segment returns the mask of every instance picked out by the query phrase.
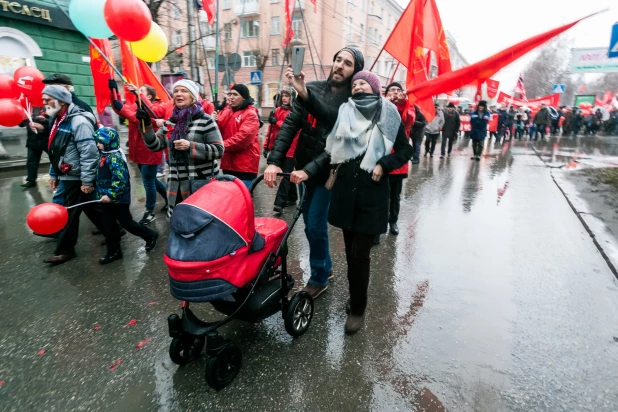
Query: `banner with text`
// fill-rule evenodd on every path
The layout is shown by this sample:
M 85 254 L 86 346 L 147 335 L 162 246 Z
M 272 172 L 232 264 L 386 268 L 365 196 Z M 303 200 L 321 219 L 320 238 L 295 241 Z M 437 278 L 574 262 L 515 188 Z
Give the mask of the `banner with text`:
M 470 115 L 465 114 L 461 114 L 460 117 L 460 131 L 466 132 L 470 132 L 471 130 Z
M 521 107 L 526 106 L 533 108 L 540 106 L 543 103 L 549 106 L 555 107 L 559 106 L 560 94 L 555 94 L 534 99 L 530 99 L 527 101 L 520 99 L 515 98 L 503 92 L 500 92 L 496 101 L 497 104 L 502 104 Z

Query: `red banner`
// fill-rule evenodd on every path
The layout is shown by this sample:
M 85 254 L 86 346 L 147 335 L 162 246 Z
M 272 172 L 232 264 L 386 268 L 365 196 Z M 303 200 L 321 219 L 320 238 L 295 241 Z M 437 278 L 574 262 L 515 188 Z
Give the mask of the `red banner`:
M 498 129 L 499 115 L 500 114 L 494 113 L 491 115 L 491 119 L 488 124 L 488 131 L 496 133 Z
M 96 102 L 97 110 L 98 113 L 102 113 L 106 107 L 111 103 L 111 99 L 107 81 L 113 77 L 113 70 L 107 63 L 98 51 L 91 45 L 90 48 L 90 66 L 93 79 Z M 93 39 L 93 41 L 99 48 L 110 60 L 113 64 L 113 54 L 109 39 Z
M 500 82 L 492 79 L 488 79 L 486 83 L 486 86 L 487 96 L 491 99 L 495 98 L 498 92 Z
M 471 130 L 471 121 L 470 123 L 471 116 L 467 114 L 461 114 L 460 117 L 460 131 L 466 132 L 470 132 Z
M 525 101 L 521 99 L 517 99 L 503 92 L 500 92 L 496 101 L 497 104 L 503 104 L 512 106 L 516 106 L 520 107 L 527 106 L 533 109 L 540 106 L 543 102 L 548 106 L 557 107 L 559 106 L 560 94 L 555 94 Z

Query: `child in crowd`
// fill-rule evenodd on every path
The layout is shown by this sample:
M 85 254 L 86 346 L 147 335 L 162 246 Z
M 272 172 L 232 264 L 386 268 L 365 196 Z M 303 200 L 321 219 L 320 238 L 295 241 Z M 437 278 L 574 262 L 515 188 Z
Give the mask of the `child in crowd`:
M 150 252 L 156 245 L 158 233 L 134 221 L 129 209 L 131 201 L 129 171 L 125 156 L 120 147 L 119 137 L 116 130 L 108 127 L 103 127 L 96 131 L 94 137 L 100 153 L 100 159 L 97 170 L 96 185 L 97 197 L 102 204 L 104 226 L 110 232 L 107 236 L 107 254 L 99 260 L 99 264 L 107 264 L 123 257 L 120 245 L 120 235 L 117 222 L 125 229 L 132 234 L 140 237 L 146 241 L 145 249 Z
M 517 114 L 515 122 L 515 138 L 521 140 L 524 134 L 525 124 L 522 114 Z

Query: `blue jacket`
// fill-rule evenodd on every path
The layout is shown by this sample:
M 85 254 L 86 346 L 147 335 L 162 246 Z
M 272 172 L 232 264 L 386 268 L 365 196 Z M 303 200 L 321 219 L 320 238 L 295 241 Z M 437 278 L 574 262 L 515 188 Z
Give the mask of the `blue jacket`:
M 105 147 L 101 152 L 101 157 L 98 165 L 96 177 L 96 185 L 97 199 L 107 195 L 111 199 L 111 203 L 124 204 L 131 204 L 130 185 L 130 178 L 128 166 L 125 157 L 120 148 L 118 133 L 112 128 L 102 127 L 94 135 L 97 144 L 101 144 Z
M 471 113 L 471 121 L 470 119 L 471 126 L 471 130 L 470 135 L 471 139 L 476 140 L 484 140 L 487 134 L 488 124 L 491 119 L 491 114 L 486 110 L 482 118 L 476 110 Z

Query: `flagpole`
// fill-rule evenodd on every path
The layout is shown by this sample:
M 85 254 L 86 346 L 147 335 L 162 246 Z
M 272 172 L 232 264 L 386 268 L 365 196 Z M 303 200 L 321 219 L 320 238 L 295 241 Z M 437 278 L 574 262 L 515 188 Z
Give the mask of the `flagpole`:
M 204 56 L 203 55 L 206 65 L 206 70 L 208 77 L 209 84 L 211 93 L 211 98 L 215 97 L 214 96 L 211 78 L 210 74 L 210 70 L 208 67 L 208 59 L 205 45 L 204 44 L 204 37 L 201 23 L 199 15 L 199 11 L 198 10 L 197 17 L 198 27 L 200 34 L 200 41 L 202 44 L 202 52 Z
M 309 33 L 306 22 L 304 14 L 302 7 L 301 0 L 297 0 L 304 28 L 306 32 L 307 37 L 307 41 L 310 53 L 312 63 L 316 80 L 319 80 L 313 56 L 313 53 L 310 40 L 308 35 Z
M 219 0 L 216 0 L 216 15 L 215 46 L 215 80 L 213 102 L 216 108 L 218 105 L 218 88 L 219 83 L 218 79 L 219 79 L 218 73 L 219 59 L 219 39 L 220 35 L 219 12 Z

